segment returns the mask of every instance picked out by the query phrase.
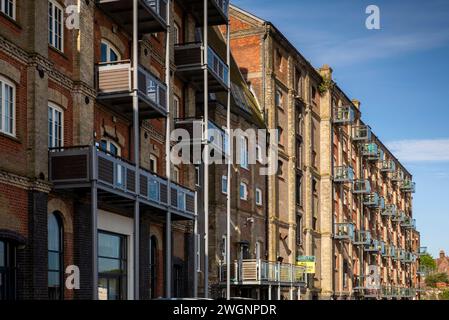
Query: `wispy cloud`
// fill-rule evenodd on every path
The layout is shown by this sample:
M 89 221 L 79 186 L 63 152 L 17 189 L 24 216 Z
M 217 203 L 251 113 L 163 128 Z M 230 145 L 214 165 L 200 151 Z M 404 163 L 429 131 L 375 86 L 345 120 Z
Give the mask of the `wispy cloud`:
M 394 141 L 387 143 L 388 148 L 392 151 L 395 156 L 402 161 L 407 162 L 444 161 L 444 162 L 449 161 L 449 138 L 447 139 L 440 139 L 418 140 L 406 140 Z

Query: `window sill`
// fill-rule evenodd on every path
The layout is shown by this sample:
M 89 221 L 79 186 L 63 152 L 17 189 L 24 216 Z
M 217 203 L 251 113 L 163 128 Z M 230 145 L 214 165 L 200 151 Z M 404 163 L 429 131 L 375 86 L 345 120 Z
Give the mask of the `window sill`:
M 2 137 L 7 138 L 17 143 L 20 143 L 21 145 L 21 142 L 16 136 L 8 134 L 9 133 L 0 132 L 0 137 Z
M 4 13 L 0 11 L 0 17 L 4 18 L 5 19 L 10 23 L 12 24 L 20 30 L 22 30 L 22 28 L 20 24 L 18 23 L 16 19 L 12 18 Z
M 48 47 L 50 50 L 58 54 L 64 58 L 65 60 L 69 60 L 68 56 L 62 51 L 56 48 L 50 44 L 49 43 Z

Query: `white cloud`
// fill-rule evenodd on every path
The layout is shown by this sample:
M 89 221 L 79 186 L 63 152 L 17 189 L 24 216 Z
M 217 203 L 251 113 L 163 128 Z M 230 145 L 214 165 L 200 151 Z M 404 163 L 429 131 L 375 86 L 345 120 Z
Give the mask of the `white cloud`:
M 431 139 L 427 140 L 407 140 L 393 141 L 386 144 L 391 151 L 400 161 L 407 162 L 414 162 L 437 161 L 449 161 L 449 139 Z

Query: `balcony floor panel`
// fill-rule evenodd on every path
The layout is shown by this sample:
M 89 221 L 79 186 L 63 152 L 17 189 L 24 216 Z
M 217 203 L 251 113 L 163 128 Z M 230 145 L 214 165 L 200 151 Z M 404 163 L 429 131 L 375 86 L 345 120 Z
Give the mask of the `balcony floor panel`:
M 110 108 L 114 111 L 125 116 L 126 118 L 131 119 L 133 115 L 132 96 L 132 92 L 124 92 L 120 93 L 101 94 L 96 97 L 103 104 Z M 158 106 L 149 99 L 145 97 L 144 93 L 139 92 L 139 115 L 141 119 L 148 119 L 163 118 L 167 116 L 167 112 Z
M 133 5 L 132 7 L 133 1 L 129 0 L 123 1 L 109 1 L 104 0 L 98 1 L 98 5 L 105 12 L 129 33 L 132 33 L 133 29 L 132 19 Z M 150 8 L 145 5 L 143 0 L 139 0 L 138 21 L 139 34 L 146 34 L 165 31 L 167 30 L 167 23 L 161 18 Z

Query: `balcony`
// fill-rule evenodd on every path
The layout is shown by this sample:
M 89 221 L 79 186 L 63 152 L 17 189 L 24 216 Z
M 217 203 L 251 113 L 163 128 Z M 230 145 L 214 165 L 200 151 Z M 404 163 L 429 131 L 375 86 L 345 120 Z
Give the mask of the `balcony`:
M 204 137 L 205 128 L 204 127 L 204 120 L 195 118 L 179 118 L 175 120 L 175 129 L 182 129 L 186 130 L 189 134 L 190 140 L 188 141 L 189 145 L 193 147 L 198 146 L 202 147 L 206 141 Z M 227 136 L 224 130 L 218 127 L 213 121 L 209 120 L 208 123 L 208 134 L 209 138 L 206 140 L 209 144 L 215 151 L 223 155 L 227 155 L 226 144 Z
M 402 211 L 398 211 L 396 215 L 391 218 L 393 222 L 401 223 L 405 221 L 405 213 Z
M 165 31 L 167 28 L 166 13 L 167 15 L 167 0 L 138 0 L 138 31 L 140 35 Z M 121 27 L 130 34 L 133 32 L 133 1 L 127 0 L 96 0 L 97 6 L 103 10 L 108 15 Z
M 392 182 L 400 183 L 404 180 L 404 176 L 403 172 L 398 170 L 399 171 L 396 171 L 392 174 L 391 179 Z
M 375 161 L 379 160 L 381 158 L 382 152 L 376 143 L 366 143 L 362 145 L 362 155 L 368 159 L 368 160 Z
M 97 68 L 97 99 L 115 111 L 131 119 L 133 111 L 132 96 L 132 66 L 131 61 L 127 60 L 110 63 L 100 63 Z M 167 116 L 166 96 L 167 90 L 166 86 L 151 73 L 143 67 L 139 67 L 138 74 L 139 115 L 141 119 L 147 119 L 165 117 Z
M 390 246 L 390 257 L 394 260 L 398 260 L 399 258 L 399 252 L 397 248 L 393 246 Z
M 426 247 L 420 247 L 418 251 L 418 255 L 420 256 L 427 255 L 428 251 L 428 248 Z
M 391 217 L 395 216 L 397 210 L 396 205 L 392 204 L 388 205 L 386 205 L 384 210 L 381 212 L 382 216 Z
M 166 179 L 143 169 L 139 169 L 140 179 L 140 192 L 136 192 L 135 187 L 136 170 L 135 165 L 120 158 L 104 152 L 93 146 L 77 147 L 51 149 L 49 153 L 49 180 L 53 183 L 55 190 L 69 190 L 80 193 L 83 189 L 89 193 L 92 181 L 97 181 L 99 201 L 103 201 L 115 206 L 122 207 L 126 209 L 133 205 L 136 196 L 143 206 L 164 211 L 170 208 L 175 215 L 174 219 L 193 219 L 195 214 L 195 192 L 177 184 L 171 183 L 171 204 L 168 203 L 168 184 Z
M 338 106 L 335 111 L 334 114 L 333 122 L 336 124 L 350 124 L 354 122 L 355 118 L 355 113 L 352 107 L 353 106 Z
M 334 228 L 334 239 L 354 241 L 354 231 L 355 227 L 353 223 L 335 223 Z
M 235 285 L 270 285 L 293 286 L 303 286 L 306 284 L 307 276 L 303 268 L 290 264 L 275 262 L 270 262 L 262 260 L 249 260 L 239 260 L 234 262 L 231 267 L 231 283 Z M 227 268 L 226 264 L 221 264 L 219 267 L 219 277 L 220 283 L 225 283 L 227 279 Z
M 387 258 L 391 257 L 391 247 L 388 245 L 384 243 L 382 243 L 381 248 L 381 255 L 383 258 Z
M 348 166 L 339 166 L 334 168 L 334 182 L 341 183 L 343 183 L 352 182 L 354 178 L 354 171 L 352 167 Z
M 381 172 L 390 173 L 394 173 L 396 170 L 396 165 L 394 161 L 392 160 L 383 160 L 381 164 L 381 169 L 380 167 Z
M 411 193 L 415 193 L 416 189 L 416 184 L 410 180 L 408 179 L 404 179 L 402 183 L 400 187 L 400 188 L 402 192 Z
M 363 245 L 361 246 L 369 245 L 371 242 L 371 235 L 370 231 L 355 231 L 354 244 L 355 245 Z
M 416 220 L 411 218 L 412 217 L 406 216 L 405 215 L 403 222 L 402 220 L 401 227 L 402 227 L 406 229 L 416 229 Z
M 353 141 L 370 141 L 372 135 L 371 128 L 368 126 L 362 125 L 364 126 L 353 126 L 352 131 L 352 137 Z
M 218 25 L 222 25 L 227 24 L 228 18 L 229 0 L 207 0 L 208 14 L 208 26 Z M 190 10 L 196 18 L 198 22 L 202 24 L 204 15 L 204 0 L 189 0 L 186 5 L 186 9 Z
M 406 263 L 412 263 L 416 262 L 416 257 L 413 253 L 409 252 L 404 252 L 403 256 L 402 257 L 401 262 Z
M 378 207 L 380 203 L 380 199 L 378 193 L 371 193 L 369 194 L 365 194 L 363 198 L 363 203 L 365 206 L 372 207 Z
M 207 48 L 208 52 L 208 61 L 205 61 L 204 46 L 198 42 L 193 43 L 179 44 L 175 46 L 175 56 L 176 72 L 184 78 L 192 82 L 196 86 L 198 90 L 203 90 L 204 73 L 203 71 L 206 66 L 208 70 L 208 87 L 211 92 L 220 92 L 229 90 L 228 77 L 229 68 L 228 67 L 222 58 L 210 47 Z
M 399 297 L 402 298 L 407 299 L 411 299 L 416 297 L 416 289 L 414 288 L 399 288 Z
M 354 277 L 353 286 L 353 290 L 358 292 L 359 294 L 365 298 L 376 298 L 379 296 L 380 292 L 380 288 L 376 288 L 376 286 L 368 285 L 366 283 L 367 276 L 363 276 L 357 275 L 355 276 Z
M 371 192 L 371 186 L 369 181 L 367 180 L 355 180 L 353 184 L 353 193 L 356 194 L 367 194 Z
M 370 243 L 367 245 L 365 245 L 364 250 L 366 252 L 377 253 L 381 251 L 381 245 L 379 241 L 374 239 L 372 239 Z

